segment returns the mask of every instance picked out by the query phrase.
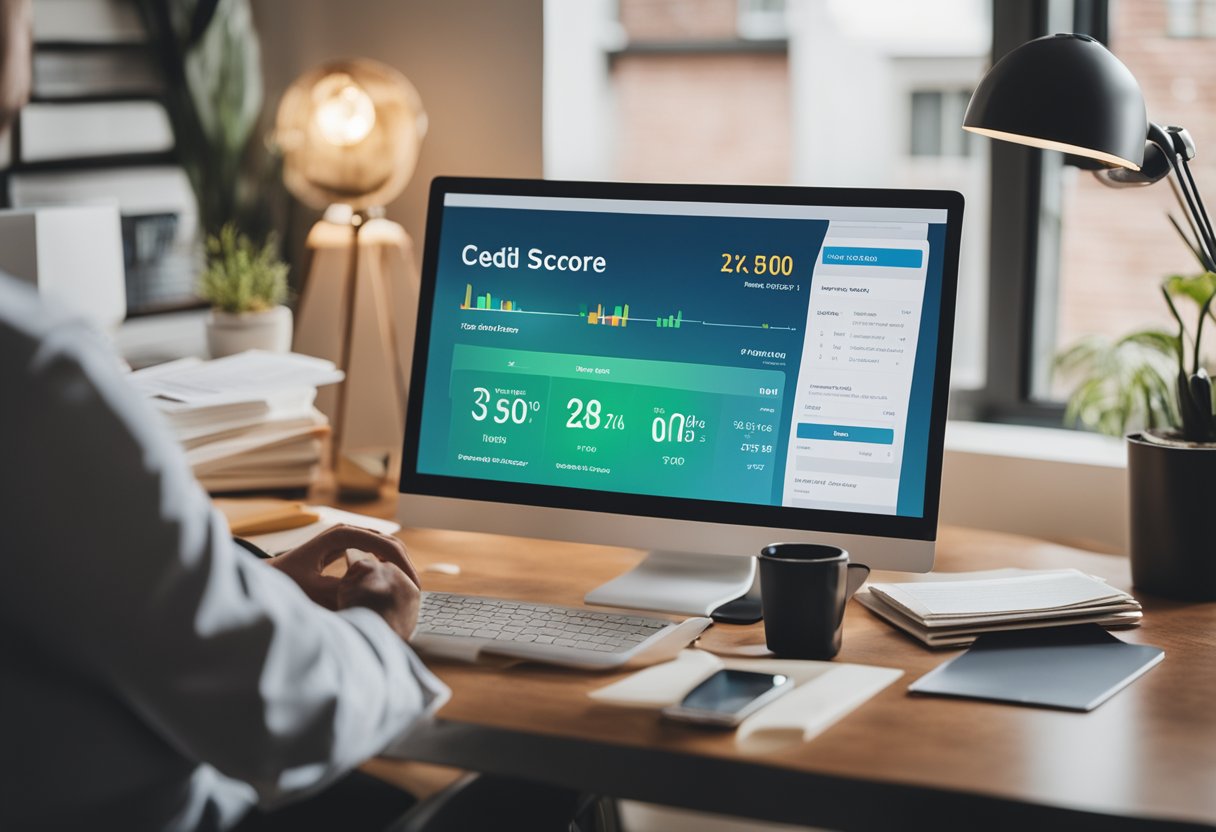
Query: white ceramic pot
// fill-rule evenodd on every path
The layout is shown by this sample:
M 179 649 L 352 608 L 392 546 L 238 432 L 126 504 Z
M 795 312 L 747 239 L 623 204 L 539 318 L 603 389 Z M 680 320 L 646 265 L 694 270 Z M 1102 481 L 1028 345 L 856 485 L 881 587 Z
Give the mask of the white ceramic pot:
M 264 312 L 230 313 L 212 309 L 206 321 L 207 342 L 211 357 L 216 358 L 255 349 L 277 352 L 288 352 L 291 347 L 293 320 L 291 310 L 285 306 L 277 306 Z

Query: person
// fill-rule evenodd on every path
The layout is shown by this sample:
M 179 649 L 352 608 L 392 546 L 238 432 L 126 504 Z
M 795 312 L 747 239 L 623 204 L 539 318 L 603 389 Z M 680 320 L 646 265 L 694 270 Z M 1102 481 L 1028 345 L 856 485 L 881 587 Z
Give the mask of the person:
M 0 829 L 217 830 L 272 820 L 283 802 L 319 794 L 403 735 L 412 723 L 442 704 L 448 692 L 405 643 L 416 625 L 420 600 L 418 577 L 398 539 L 342 526 L 266 563 L 236 544 L 189 469 L 181 450 L 147 405 L 129 388 L 106 341 L 82 323 L 42 303 L 30 288 L 0 276 L 0 518 L 3 522 L 3 574 L 0 578 Z M 29 0 L 0 0 L 0 137 L 28 96 L 31 5 Z M 322 568 L 352 547 L 376 556 L 353 563 L 341 579 L 322 574 Z M 342 829 L 360 828 L 359 798 L 341 805 Z

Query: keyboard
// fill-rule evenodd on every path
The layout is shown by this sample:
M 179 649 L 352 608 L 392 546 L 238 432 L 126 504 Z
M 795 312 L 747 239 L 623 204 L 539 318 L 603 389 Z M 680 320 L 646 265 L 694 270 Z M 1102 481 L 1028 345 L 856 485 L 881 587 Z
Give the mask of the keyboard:
M 423 654 L 472 661 L 484 654 L 586 669 L 607 669 L 627 664 L 659 661 L 670 658 L 694 640 L 712 622 L 707 618 L 692 618 L 679 622 L 660 618 L 485 597 L 423 591 L 419 625 L 410 643 Z

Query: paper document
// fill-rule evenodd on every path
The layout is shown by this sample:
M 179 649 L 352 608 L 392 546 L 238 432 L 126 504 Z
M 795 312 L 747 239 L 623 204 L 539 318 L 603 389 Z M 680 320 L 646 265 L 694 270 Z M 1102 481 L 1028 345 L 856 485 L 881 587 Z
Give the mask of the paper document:
M 144 394 L 195 405 L 266 399 L 267 394 L 277 391 L 312 388 L 341 381 L 344 376 L 332 362 L 298 354 L 251 350 L 236 355 L 205 362 L 187 359 L 131 373 L 130 381 Z
M 877 582 L 855 596 L 861 606 L 932 647 L 968 645 L 980 634 L 1004 630 L 1019 630 L 1071 624 L 1094 623 L 1106 626 L 1133 627 L 1143 618 L 1139 602 L 1130 594 L 1075 569 L 1050 570 L 1006 570 L 999 572 L 930 575 L 915 581 L 892 583 Z
M 1077 570 L 1063 570 L 1058 572 L 997 579 L 915 583 L 878 583 L 870 585 L 870 591 L 913 616 L 922 619 L 957 617 L 968 618 L 982 616 L 1066 610 L 1072 608 L 1085 607 L 1128 598 L 1127 594 Z
M 319 515 L 317 522 L 289 530 L 251 536 L 246 538 L 268 553 L 276 554 L 295 547 L 327 529 L 340 524 L 346 524 L 368 529 L 384 534 L 392 534 L 401 529 L 400 525 L 394 521 L 340 510 L 325 506 L 307 506 L 309 510 Z

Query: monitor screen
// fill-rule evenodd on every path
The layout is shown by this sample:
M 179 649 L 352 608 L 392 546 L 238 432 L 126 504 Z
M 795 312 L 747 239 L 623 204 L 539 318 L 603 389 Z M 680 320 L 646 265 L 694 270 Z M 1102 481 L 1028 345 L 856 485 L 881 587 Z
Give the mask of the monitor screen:
M 935 523 L 962 198 L 950 193 L 821 189 L 604 185 L 440 179 L 432 192 L 402 490 L 444 496 L 800 529 L 863 530 L 856 518 L 888 517 L 887 530 L 906 534 Z

